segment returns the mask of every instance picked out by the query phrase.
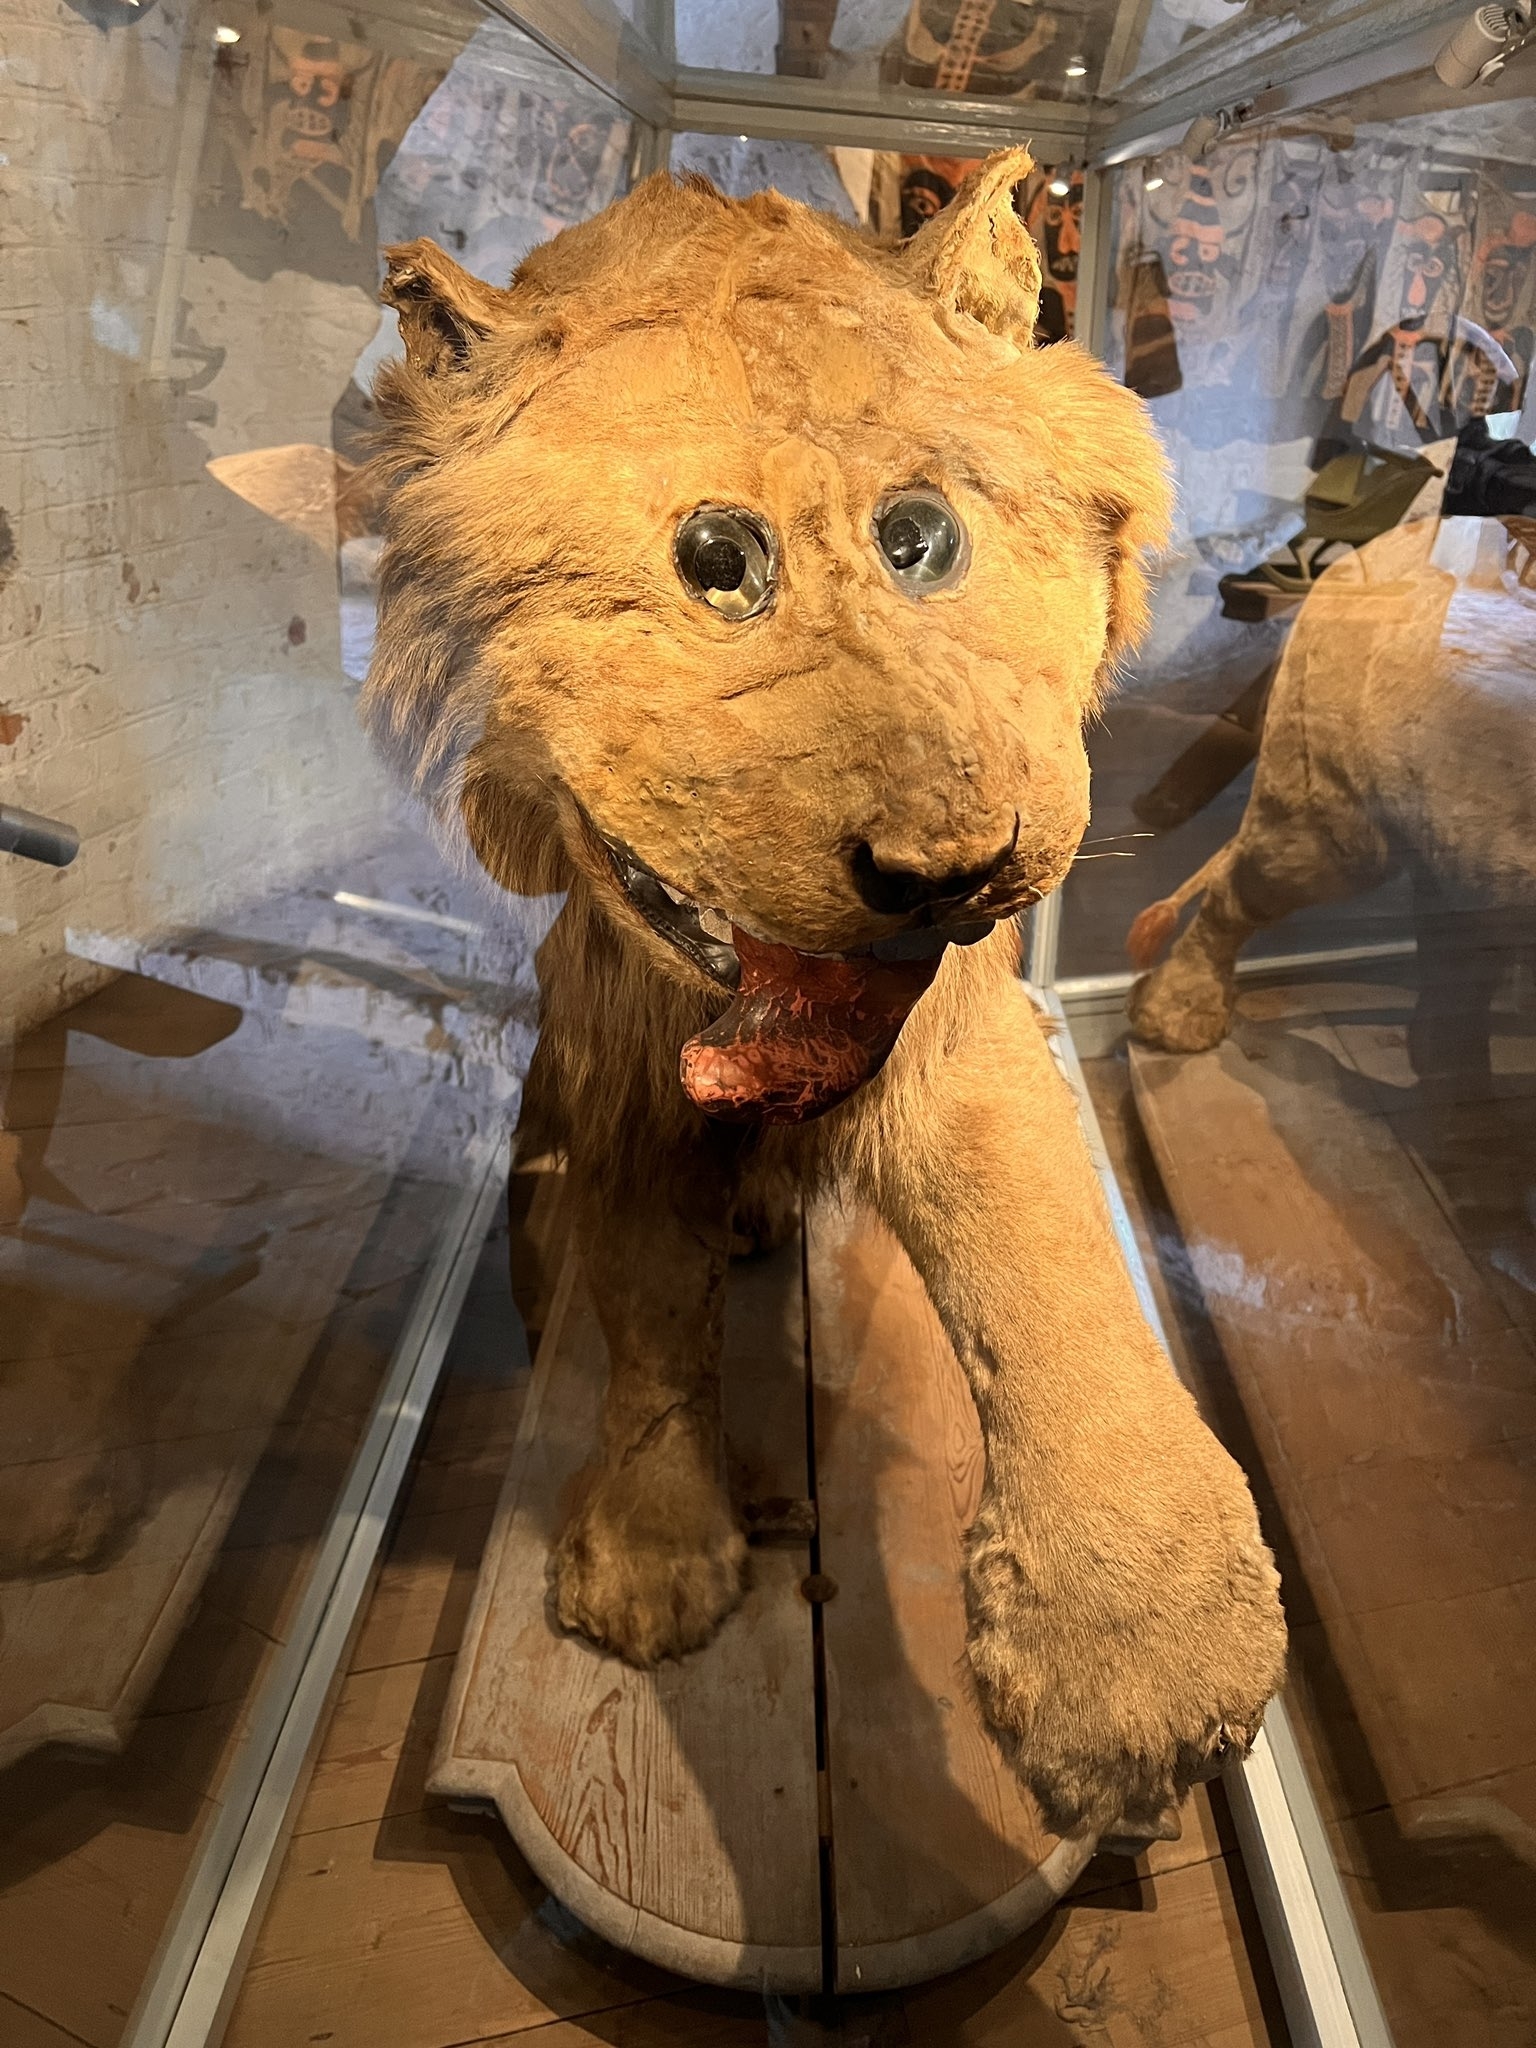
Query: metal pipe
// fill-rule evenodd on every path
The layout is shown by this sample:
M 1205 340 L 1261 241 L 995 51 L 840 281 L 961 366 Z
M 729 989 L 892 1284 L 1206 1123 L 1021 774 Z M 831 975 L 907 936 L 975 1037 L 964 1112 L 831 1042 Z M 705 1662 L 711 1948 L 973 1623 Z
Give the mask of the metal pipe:
M 80 835 L 75 828 L 64 822 L 17 807 L 0 805 L 0 852 L 11 853 L 26 859 L 60 868 L 70 866 L 79 851 Z
M 1267 52 L 1234 71 L 1164 95 L 1106 125 L 1095 136 L 1091 160 L 1097 167 L 1110 167 L 1177 147 L 1195 116 L 1239 103 L 1248 107 L 1236 137 L 1281 116 L 1335 101 L 1429 68 L 1444 40 L 1447 23 L 1460 19 L 1459 7 L 1437 12 L 1427 25 L 1373 42 L 1370 46 L 1317 63 L 1314 69 L 1287 73 L 1284 61 Z M 1288 52 L 1291 62 L 1304 62 L 1311 51 Z
M 1242 980 L 1280 976 L 1319 968 L 1411 957 L 1417 953 L 1416 941 L 1411 938 L 1238 960 L 1234 973 Z M 1126 995 L 1141 976 L 1140 971 L 1127 969 L 1093 975 L 1066 976 L 1049 984 L 1066 1005 L 1083 1004 L 1097 997 Z M 1040 980 L 1032 972 L 1029 979 Z

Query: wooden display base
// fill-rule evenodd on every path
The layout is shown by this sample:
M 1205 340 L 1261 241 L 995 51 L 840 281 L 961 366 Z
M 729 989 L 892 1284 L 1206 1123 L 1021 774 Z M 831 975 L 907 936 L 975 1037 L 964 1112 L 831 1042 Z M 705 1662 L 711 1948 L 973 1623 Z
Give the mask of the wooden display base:
M 974 1409 L 953 1354 L 907 1257 L 871 1216 L 821 1207 L 783 1251 L 733 1268 L 727 1299 L 727 1429 L 738 1498 L 762 1529 L 747 1599 L 705 1651 L 645 1674 L 558 1630 L 548 1607 L 548 1551 L 597 1438 L 607 1354 L 574 1253 L 563 1271 L 458 1661 L 430 1784 L 439 1796 L 494 1805 L 542 1882 L 592 1930 L 655 1963 L 707 1982 L 791 1993 L 872 1991 L 920 1982 L 988 1953 L 1044 1915 L 1077 1878 L 1093 1843 L 1051 1837 L 981 1721 L 969 1682 L 961 1576 L 962 1532 L 976 1510 L 984 1460 Z

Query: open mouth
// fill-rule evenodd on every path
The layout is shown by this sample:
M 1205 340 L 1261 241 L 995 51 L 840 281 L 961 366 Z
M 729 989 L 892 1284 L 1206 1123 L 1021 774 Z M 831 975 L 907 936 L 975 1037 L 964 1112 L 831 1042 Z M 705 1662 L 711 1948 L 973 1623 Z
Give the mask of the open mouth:
M 741 969 L 732 938 L 732 920 L 721 910 L 696 903 L 669 884 L 621 842 L 600 834 L 624 894 L 653 930 L 720 985 L 733 990 L 740 985 Z
M 949 944 L 972 945 L 993 930 L 994 917 L 904 930 L 859 949 L 837 954 L 803 952 L 748 932 L 724 910 L 689 899 L 620 842 L 600 833 L 622 891 L 649 926 L 736 998 L 720 1019 L 681 1049 L 681 1079 L 689 1098 L 705 1113 L 724 1120 L 798 1123 L 822 1115 L 874 1076 L 887 1060 L 908 1014 L 933 980 Z

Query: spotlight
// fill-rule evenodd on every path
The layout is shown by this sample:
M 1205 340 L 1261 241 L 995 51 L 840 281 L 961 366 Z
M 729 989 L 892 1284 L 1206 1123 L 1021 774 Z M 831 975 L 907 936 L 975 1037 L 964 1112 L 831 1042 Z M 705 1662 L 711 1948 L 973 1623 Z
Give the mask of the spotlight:
M 1069 78 L 1078 78 L 1086 76 L 1088 67 L 1084 58 L 1079 54 L 1070 59 L 1065 68 L 1065 76 Z
M 215 28 L 214 35 L 215 42 L 224 46 L 231 46 L 239 42 L 241 38 L 241 31 L 230 26 L 221 25 Z
M 1053 196 L 1064 197 L 1069 195 L 1071 188 L 1071 166 L 1057 168 L 1049 183 L 1048 190 Z
M 1510 56 L 1531 36 L 1533 0 L 1513 0 L 1510 6 L 1482 5 L 1462 23 L 1441 48 L 1434 61 L 1434 71 L 1443 84 L 1460 90 L 1493 80 L 1504 68 Z
M 1162 188 L 1165 181 L 1157 159 L 1151 159 L 1144 165 L 1142 177 L 1144 192 L 1154 192 Z
M 1196 117 L 1185 133 L 1181 146 L 1182 153 L 1192 161 L 1204 156 L 1219 142 L 1227 138 L 1253 114 L 1253 102 L 1246 101 Z

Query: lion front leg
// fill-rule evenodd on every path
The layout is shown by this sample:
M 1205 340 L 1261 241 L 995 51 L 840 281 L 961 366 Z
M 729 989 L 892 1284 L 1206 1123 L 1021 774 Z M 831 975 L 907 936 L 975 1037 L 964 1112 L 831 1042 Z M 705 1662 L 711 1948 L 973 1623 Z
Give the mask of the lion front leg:
M 1241 949 L 1256 933 L 1305 908 L 1346 898 L 1379 884 L 1391 869 L 1387 849 L 1357 812 L 1315 818 L 1299 806 L 1287 813 L 1273 800 L 1255 812 L 1253 803 L 1237 836 L 1212 859 L 1198 911 L 1163 963 L 1135 982 L 1127 1006 L 1133 1033 L 1145 1042 L 1171 1052 L 1190 1053 L 1215 1048 L 1229 1032 L 1237 999 L 1236 966 Z
M 1236 964 L 1241 948 L 1259 927 L 1245 914 L 1231 887 L 1230 873 L 1237 846 L 1236 840 L 1214 857 L 1198 909 L 1187 930 L 1175 942 L 1168 958 L 1134 983 L 1127 1006 L 1135 1036 L 1165 1050 L 1181 1052 L 1203 1051 L 1218 1045 L 1229 1031 L 1236 1002 Z
M 556 1549 L 553 1568 L 555 1607 L 560 1622 L 643 1667 L 703 1646 L 742 1597 L 746 1581 L 746 1547 L 727 1488 L 720 1382 L 724 1287 L 734 1182 L 724 1163 L 707 1151 L 658 1170 L 647 1186 L 617 1189 L 597 1179 L 577 1180 L 578 1214 L 584 1261 L 611 1360 L 600 1456 Z
M 1146 1839 L 1168 1831 L 1168 1810 L 1225 1758 L 1246 1749 L 1282 1676 L 1285 1638 L 1276 1575 L 1243 1473 L 1211 1435 L 1141 1315 L 1067 1090 L 1023 990 L 1013 984 L 959 1047 L 914 1048 L 910 1070 L 894 1074 L 870 1189 L 922 1274 L 967 1373 L 980 1414 L 988 1463 L 982 1504 L 968 1543 L 970 1656 L 985 1709 L 1054 1830 Z

